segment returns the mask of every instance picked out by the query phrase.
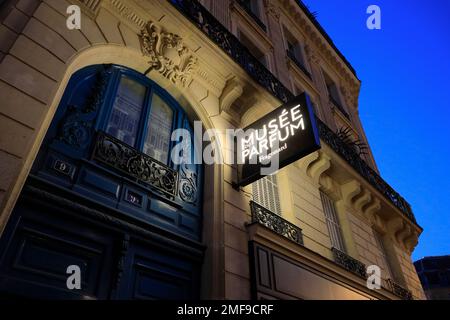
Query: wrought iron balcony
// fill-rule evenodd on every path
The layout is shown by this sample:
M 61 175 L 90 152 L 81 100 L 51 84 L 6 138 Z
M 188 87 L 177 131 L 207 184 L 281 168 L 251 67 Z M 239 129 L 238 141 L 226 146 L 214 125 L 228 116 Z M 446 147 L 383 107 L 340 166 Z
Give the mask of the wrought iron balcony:
M 294 97 L 293 93 L 288 89 L 262 64 L 246 49 L 234 35 L 230 32 L 206 9 L 196 0 L 169 0 L 173 5 L 208 37 L 224 51 L 258 83 L 270 93 L 281 101 L 286 102 Z M 329 129 L 327 125 L 317 118 L 318 125 L 321 138 L 327 144 L 338 154 L 344 159 L 363 177 L 391 202 L 395 206 L 411 221 L 417 225 L 414 215 L 409 204 L 395 191 L 372 169 L 367 165 L 353 149 L 342 141 L 335 132 Z
M 329 99 L 332 104 L 348 119 L 350 119 L 350 118 L 349 114 L 345 110 L 341 104 L 331 95 L 329 95 Z
M 278 215 L 274 213 L 262 206 L 251 200 L 250 205 L 252 217 L 252 222 L 258 223 L 270 229 L 276 233 L 282 236 L 299 244 L 303 245 L 303 241 L 302 230 L 298 227 L 282 218 Z
M 355 150 L 345 143 L 325 124 L 317 117 L 320 138 L 345 160 L 363 177 L 382 194 L 394 205 L 400 210 L 401 210 L 408 219 L 417 225 L 416 220 L 410 206 L 403 197 L 402 197 L 370 167 L 367 164 L 367 163 L 358 156 Z
M 362 278 L 366 279 L 367 277 L 366 270 L 366 266 L 361 262 L 351 257 L 345 253 L 335 248 L 332 248 L 333 256 L 334 254 L 334 259 L 336 263 L 344 268 L 348 271 L 353 273 Z
M 174 198 L 177 192 L 178 176 L 178 172 L 152 158 L 129 146 L 123 142 L 103 132 L 98 132 L 92 156 L 92 159 L 96 160 L 118 170 L 139 181 L 149 185 L 169 197 Z
M 404 300 L 413 300 L 412 294 L 411 291 L 410 291 L 392 280 L 393 279 L 388 279 L 387 281 L 392 292 L 393 293 Z
M 306 75 L 309 79 L 312 79 L 311 73 L 307 70 L 305 66 L 302 64 L 291 50 L 286 50 L 288 58 Z
M 242 7 L 249 16 L 257 23 L 260 28 L 266 32 L 267 30 L 265 29 L 267 29 L 265 25 L 255 13 L 253 12 L 251 7 L 249 1 L 241 0 L 236 0 L 240 7 Z
M 196 0 L 169 0 L 174 6 L 201 30 L 224 51 L 256 81 L 281 101 L 286 102 L 293 96 L 291 92 L 260 62 L 254 57 L 246 47 L 241 44 L 239 40 L 230 32 L 205 8 Z

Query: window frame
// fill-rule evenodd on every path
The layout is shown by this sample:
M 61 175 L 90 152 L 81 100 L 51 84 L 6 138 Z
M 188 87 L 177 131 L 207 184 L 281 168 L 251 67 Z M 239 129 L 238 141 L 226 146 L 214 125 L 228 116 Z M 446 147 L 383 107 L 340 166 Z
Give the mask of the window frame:
M 116 97 L 122 77 L 126 77 L 142 85 L 146 88 L 145 96 L 142 108 L 142 112 L 137 131 L 135 144 L 131 147 L 143 153 L 143 149 L 149 128 L 147 124 L 151 111 L 153 98 L 156 93 L 173 111 L 173 117 L 171 127 L 171 133 L 177 128 L 184 128 L 183 121 L 186 116 L 184 111 L 182 110 L 177 101 L 166 92 L 153 81 L 144 75 L 132 70 L 118 66 L 114 66 L 112 78 L 110 82 L 102 105 L 98 123 L 97 122 L 96 130 L 105 132 L 110 121 Z M 177 170 L 178 166 L 173 165 L 170 155 L 173 148 L 177 142 L 170 139 L 169 144 L 168 158 L 166 163 L 162 163 Z M 159 162 L 157 159 L 153 159 Z
M 280 188 L 278 178 L 276 174 L 272 174 L 264 177 L 252 183 L 252 197 L 253 201 L 270 211 L 279 216 L 282 216 L 281 204 L 280 195 Z M 273 208 L 270 204 L 271 193 L 273 193 Z
M 347 250 L 344 237 L 342 228 L 336 208 L 334 200 L 324 192 L 320 190 L 320 195 L 326 224 L 329 234 L 331 244 L 332 248 L 336 248 L 342 252 L 347 253 Z M 335 243 L 333 239 L 338 240 L 336 241 L 340 243 Z M 330 229 L 333 227 L 333 230 Z

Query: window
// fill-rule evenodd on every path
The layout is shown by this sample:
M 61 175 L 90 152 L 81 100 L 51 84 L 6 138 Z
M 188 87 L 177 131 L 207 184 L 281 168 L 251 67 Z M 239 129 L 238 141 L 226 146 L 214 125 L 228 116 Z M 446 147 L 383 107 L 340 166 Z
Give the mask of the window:
M 110 120 L 106 129 L 107 133 L 128 144 L 135 147 L 140 120 L 142 116 L 142 111 L 146 93 L 146 88 L 141 84 L 125 76 L 123 76 L 120 81 L 116 96 L 113 105 Z
M 292 59 L 293 59 L 298 63 L 299 63 L 304 67 L 305 67 L 305 63 L 304 56 L 302 50 L 302 48 L 299 42 L 295 42 L 291 40 L 287 40 L 287 50 L 288 56 Z
M 321 192 L 321 198 L 327 226 L 330 235 L 332 247 L 333 247 L 345 253 L 345 248 L 343 239 L 341 229 L 334 204 L 334 201 L 328 196 L 325 193 Z
M 254 57 L 266 67 L 268 67 L 267 58 L 264 52 L 263 52 L 246 36 L 241 32 L 239 32 L 239 37 L 241 42 L 249 51 Z
M 349 119 L 349 115 L 347 111 L 343 107 L 341 99 L 340 100 L 339 90 L 336 84 L 326 72 L 323 72 L 325 82 L 329 97 L 329 98 L 332 103 L 345 117 Z
M 324 77 L 326 86 L 328 93 L 329 96 L 333 103 L 338 104 L 340 107 L 340 99 L 337 85 L 335 83 L 331 78 L 326 72 L 323 72 Z
M 161 96 L 155 94 L 153 97 L 147 127 L 148 127 L 147 136 L 144 145 L 144 152 L 155 159 L 167 164 L 169 153 L 169 143 L 171 139 L 173 116 L 173 110 L 159 97 Z
M 287 55 L 303 73 L 307 75 L 311 80 L 311 75 L 306 66 L 307 65 L 303 49 L 303 45 L 285 28 L 283 28 L 284 33 L 286 40 L 286 51 Z
M 244 7 L 254 15 L 259 18 L 260 18 L 259 3 L 260 0 L 239 0 Z
M 117 88 L 113 90 L 111 111 L 106 120 L 106 133 L 141 151 L 154 159 L 163 163 L 163 164 L 170 165 L 169 157 L 171 149 L 171 136 L 174 124 L 179 122 L 183 124 L 185 117 L 175 101 L 174 101 L 158 87 L 148 80 L 140 75 L 135 75 L 121 70 L 117 72 L 118 82 Z M 184 123 L 183 126 L 191 127 L 188 124 Z
M 269 175 L 253 183 L 252 186 L 253 201 L 254 201 L 269 210 L 276 214 L 281 215 L 281 211 L 280 204 L 277 178 L 275 174 Z
M 266 27 L 264 23 L 261 19 L 262 17 L 260 8 L 261 0 L 237 0 L 237 2 L 247 13 L 259 26 L 262 30 L 266 31 Z
M 374 236 L 381 255 L 382 259 L 383 266 L 380 266 L 384 271 L 386 274 L 385 278 L 384 276 L 383 278 L 396 280 L 392 277 L 394 277 L 388 256 L 386 255 L 386 251 L 384 246 L 383 239 L 381 234 L 374 230 L 373 229 Z

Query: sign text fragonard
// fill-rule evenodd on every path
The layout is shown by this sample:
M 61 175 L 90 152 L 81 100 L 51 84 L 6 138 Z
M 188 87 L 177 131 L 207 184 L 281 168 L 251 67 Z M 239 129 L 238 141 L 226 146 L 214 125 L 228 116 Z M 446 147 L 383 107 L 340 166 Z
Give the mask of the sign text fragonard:
M 285 166 L 317 150 L 320 148 L 320 141 L 314 114 L 312 108 L 308 95 L 304 93 L 276 109 L 244 129 L 242 133 L 237 135 L 236 151 L 238 158 L 238 184 L 241 186 L 247 185 L 259 179 L 265 175 L 271 174 Z

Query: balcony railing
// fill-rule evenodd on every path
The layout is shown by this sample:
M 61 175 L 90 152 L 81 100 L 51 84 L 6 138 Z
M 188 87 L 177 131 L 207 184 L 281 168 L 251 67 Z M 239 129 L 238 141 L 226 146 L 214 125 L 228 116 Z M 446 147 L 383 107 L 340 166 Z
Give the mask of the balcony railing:
M 178 172 L 152 158 L 129 146 L 123 142 L 103 132 L 98 132 L 97 137 L 92 155 L 92 159 L 96 160 L 116 169 L 141 182 L 147 184 L 171 198 L 175 197 L 177 191 L 178 177 Z
M 288 58 L 306 75 L 309 79 L 312 79 L 311 73 L 307 70 L 305 66 L 302 64 L 291 50 L 286 50 Z
M 174 6 L 224 51 L 258 83 L 270 93 L 281 101 L 286 102 L 294 96 L 275 76 L 246 49 L 234 35 L 230 32 L 210 13 L 196 0 L 169 0 Z M 317 120 L 321 139 L 327 144 L 338 154 L 344 159 L 363 177 L 391 202 L 395 206 L 411 221 L 417 225 L 414 215 L 409 204 L 380 177 L 374 170 L 369 167 L 351 147 L 346 144 L 325 124 L 318 117 Z
M 329 95 L 329 99 L 332 104 L 348 119 L 350 119 L 350 118 L 349 114 L 345 110 L 341 104 L 331 95 Z
M 412 293 L 407 289 L 390 279 L 387 280 L 387 281 L 391 291 L 396 295 L 404 300 L 413 300 Z
M 333 255 L 334 257 L 334 261 L 348 271 L 353 273 L 362 278 L 365 279 L 367 278 L 366 270 L 366 266 L 361 262 L 351 257 L 345 253 L 341 251 L 336 248 L 332 248 Z
M 252 10 L 248 1 L 240 0 L 236 0 L 236 1 L 245 11 L 258 25 L 265 33 L 266 31 L 266 27 L 265 25 L 260 19 Z
M 303 241 L 302 230 L 298 227 L 282 218 L 278 215 L 269 210 L 253 201 L 251 201 L 250 205 L 252 217 L 252 222 L 260 224 L 268 228 L 278 234 L 282 236 L 299 244 L 303 245 Z

